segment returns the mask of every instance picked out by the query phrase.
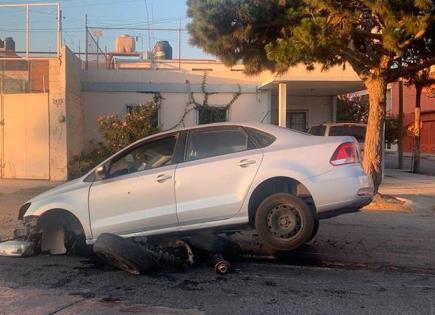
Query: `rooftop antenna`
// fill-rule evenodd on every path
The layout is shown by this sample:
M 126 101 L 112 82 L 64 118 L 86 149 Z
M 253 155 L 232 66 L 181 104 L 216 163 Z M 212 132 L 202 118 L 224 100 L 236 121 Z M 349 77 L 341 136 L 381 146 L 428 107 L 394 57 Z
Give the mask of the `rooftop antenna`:
M 147 0 L 145 0 L 146 15 L 147 19 L 148 35 L 148 45 L 150 51 L 151 49 L 151 40 L 150 25 L 149 12 L 148 7 Z

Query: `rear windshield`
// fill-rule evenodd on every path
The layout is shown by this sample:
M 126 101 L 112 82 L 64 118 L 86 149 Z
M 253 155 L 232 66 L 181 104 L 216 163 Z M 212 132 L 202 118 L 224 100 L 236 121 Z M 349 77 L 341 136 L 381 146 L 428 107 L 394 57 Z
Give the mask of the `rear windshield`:
M 366 128 L 365 126 L 348 125 L 345 125 L 341 126 L 331 126 L 329 130 L 329 136 L 352 136 L 356 138 L 358 142 L 363 143 L 365 138 Z
M 325 134 L 326 127 L 321 125 L 319 126 L 315 126 L 311 127 L 309 131 L 308 132 L 309 134 L 319 136 L 324 136 Z

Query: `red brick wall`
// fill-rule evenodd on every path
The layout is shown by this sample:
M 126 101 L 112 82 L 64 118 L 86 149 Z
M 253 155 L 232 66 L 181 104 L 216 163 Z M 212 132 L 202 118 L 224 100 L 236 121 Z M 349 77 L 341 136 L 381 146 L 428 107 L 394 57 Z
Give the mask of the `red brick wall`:
M 415 106 L 415 88 L 407 86 L 404 83 L 403 88 L 403 106 L 404 114 L 413 113 Z M 399 109 L 399 92 L 398 83 L 396 82 L 390 84 L 392 98 L 391 96 L 392 115 L 397 117 Z M 429 96 L 435 96 L 430 94 L 429 91 L 423 91 L 421 99 L 421 103 L 422 111 L 426 111 L 435 110 L 435 98 Z
M 423 112 L 421 115 L 421 119 L 423 124 L 421 132 L 421 143 L 420 148 L 422 153 L 435 153 L 435 111 L 430 111 L 428 112 Z M 403 139 L 403 148 L 405 152 L 412 152 L 413 148 L 413 141 L 412 132 L 408 131 L 408 127 L 412 127 L 414 124 L 414 113 L 406 114 L 404 120 L 404 125 L 406 129 L 405 135 Z
M 48 91 L 49 83 L 49 65 L 48 61 L 44 60 L 45 61 L 30 61 L 30 73 L 29 77 L 30 91 L 33 92 L 44 92 Z
M 422 92 L 421 102 L 421 106 L 423 126 L 421 133 L 421 152 L 435 154 L 435 97 L 427 90 Z M 403 85 L 403 99 L 404 121 L 404 125 L 406 129 L 414 124 L 415 94 L 415 88 Z M 390 84 L 391 90 L 391 109 L 392 115 L 397 117 L 399 110 L 399 92 L 398 83 L 396 82 Z M 413 142 L 412 133 L 407 130 L 405 133 L 403 140 L 403 148 L 405 152 L 412 152 Z

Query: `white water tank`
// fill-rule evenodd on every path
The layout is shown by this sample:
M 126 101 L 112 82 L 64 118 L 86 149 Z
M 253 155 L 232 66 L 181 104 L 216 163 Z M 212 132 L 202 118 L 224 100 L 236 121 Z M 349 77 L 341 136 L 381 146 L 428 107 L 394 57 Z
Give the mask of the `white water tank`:
M 119 36 L 116 38 L 115 45 L 115 52 L 118 53 L 131 53 L 135 52 L 135 40 L 132 36 L 124 34 L 124 35 Z

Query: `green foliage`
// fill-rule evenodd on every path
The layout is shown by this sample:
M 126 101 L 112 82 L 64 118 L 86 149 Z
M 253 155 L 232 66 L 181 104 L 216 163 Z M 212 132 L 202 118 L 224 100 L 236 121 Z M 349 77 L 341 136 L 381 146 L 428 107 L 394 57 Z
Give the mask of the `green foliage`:
M 400 123 L 398 118 L 389 118 L 385 120 L 385 143 L 389 144 L 390 145 L 395 144 L 399 138 L 399 135 Z
M 85 152 L 73 158 L 69 165 L 69 178 L 76 178 L 81 176 L 110 156 L 123 148 L 136 141 L 160 131 L 158 124 L 158 111 L 160 107 L 162 99 L 161 95 L 156 93 L 153 100 L 144 105 L 132 107 L 129 113 L 125 116 L 116 115 L 100 116 L 98 119 L 99 131 L 105 141 L 98 144 L 96 148 L 89 152 Z
M 155 133 L 159 131 L 157 120 L 158 107 L 153 104 L 149 104 L 147 105 L 142 105 L 134 107 L 131 110 L 125 117 L 118 115 L 100 116 L 98 120 L 99 126 L 99 130 L 104 139 L 106 144 L 111 152 L 116 152 L 127 146 L 135 141 Z
M 338 122 L 343 122 L 368 123 L 368 100 L 367 95 L 363 96 L 339 96 L 337 99 L 337 110 L 336 117 Z
M 286 71 L 289 66 L 304 62 L 309 70 L 318 62 L 324 68 L 349 63 L 364 81 L 375 75 L 389 81 L 393 81 L 407 72 L 414 72 L 420 68 L 435 63 L 434 23 L 434 4 L 432 0 L 264 0 L 188 0 L 188 16 L 193 19 L 188 27 L 191 37 L 191 43 L 220 58 L 226 63 L 231 65 L 241 61 L 246 66 L 248 74 L 268 69 L 274 71 Z
M 81 177 L 93 168 L 110 156 L 112 153 L 107 146 L 102 143 L 99 143 L 96 148 L 89 152 L 84 152 L 79 155 L 74 157 L 69 163 L 68 174 L 69 179 L 73 179 Z

